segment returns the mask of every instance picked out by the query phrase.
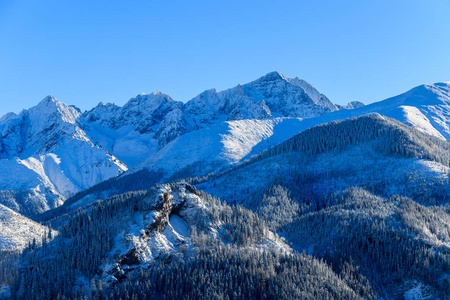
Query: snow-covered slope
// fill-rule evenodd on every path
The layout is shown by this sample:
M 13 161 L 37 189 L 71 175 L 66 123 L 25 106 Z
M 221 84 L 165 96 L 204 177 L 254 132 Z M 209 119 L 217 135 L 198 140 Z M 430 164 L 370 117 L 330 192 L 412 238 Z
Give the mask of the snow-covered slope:
M 186 103 L 175 101 L 169 96 L 160 92 L 139 95 L 129 100 L 123 107 L 102 103 L 84 114 L 77 107 L 67 106 L 49 95 L 36 106 L 18 114 L 10 113 L 0 119 L 0 170 L 5 176 L 0 177 L 0 190 L 7 194 L 7 201 L 0 198 L 0 202 L 27 215 L 35 214 L 58 206 L 69 196 L 118 174 L 144 161 L 151 168 L 160 168 L 161 163 L 168 163 L 162 168 L 173 173 L 178 169 L 200 161 L 206 164 L 211 163 L 210 170 L 225 163 L 234 163 L 254 152 L 252 148 L 259 143 L 261 150 L 294 134 L 297 129 L 289 129 L 271 142 L 260 143 L 273 135 L 274 125 L 285 122 L 273 117 L 313 117 L 337 110 L 336 106 L 309 84 L 297 78 L 291 80 L 276 72 L 272 72 L 250 83 L 220 92 L 213 90 L 206 91 Z M 195 145 L 192 140 L 200 139 L 214 146 L 209 149 L 199 144 Z M 175 148 L 184 149 L 181 158 Z M 167 145 L 178 137 L 182 140 Z M 179 166 L 175 159 L 181 159 Z
M 249 119 L 271 119 L 275 117 L 287 117 L 308 118 L 322 115 L 329 112 L 338 110 L 337 106 L 308 83 L 298 78 L 290 79 L 277 72 L 272 72 L 250 83 L 219 92 L 213 89 L 205 91 L 189 101 L 185 103 L 174 101 L 171 97 L 160 92 L 155 92 L 149 95 L 141 94 L 131 99 L 122 107 L 111 104 L 100 103 L 97 107 L 83 114 L 80 122 L 83 128 L 93 140 L 131 167 L 143 160 L 146 156 L 150 156 L 176 138 L 192 131 L 209 127 L 220 122 Z
M 105 150 L 93 144 L 85 132 L 76 124 L 82 113 L 77 108 L 68 106 L 49 96 L 44 99 L 36 106 L 28 110 L 24 110 L 18 115 L 10 114 L 2 118 L 0 122 L 0 173 L 4 176 L 0 176 L 0 191 L 4 194 L 14 195 L 6 200 L 0 197 L 0 203 L 29 215 L 41 212 L 60 205 L 65 198 L 79 191 L 119 174 L 128 169 L 125 165 Z M 21 197 L 15 197 L 13 192 L 21 192 Z
M 318 117 L 306 120 L 304 125 L 305 129 L 319 124 L 329 122 L 333 120 L 339 120 L 362 115 L 375 112 L 398 120 L 404 123 L 412 126 L 424 132 L 441 138 L 450 139 L 450 82 L 444 82 L 427 85 L 422 85 L 414 88 L 400 95 L 378 102 L 365 106 L 349 110 L 342 110 Z
M 258 193 L 271 187 L 274 182 L 281 182 L 285 185 L 290 185 L 301 190 L 303 186 L 313 190 L 315 195 L 326 196 L 349 187 L 356 186 L 370 187 L 377 190 L 377 193 L 389 196 L 401 194 L 426 202 L 438 196 L 424 195 L 427 186 L 440 185 L 440 193 L 445 194 L 449 192 L 448 186 L 443 185 L 442 180 L 447 180 L 450 163 L 450 143 L 403 124 L 395 120 L 374 114 L 339 122 L 334 122 L 314 127 L 300 133 L 258 156 L 223 173 L 200 180 L 199 188 L 230 202 L 234 201 L 245 204 L 251 207 L 252 193 Z
M 406 124 L 411 125 L 429 134 L 448 139 L 450 138 L 450 82 L 445 82 L 428 85 L 421 85 L 401 95 L 355 110 L 350 111 L 351 115 L 367 112 L 376 112 L 398 120 Z
M 219 92 L 215 90 L 207 90 L 188 102 L 182 107 L 169 113 L 164 120 L 164 127 L 171 128 L 177 132 L 182 133 L 205 127 L 218 120 L 265 119 L 276 117 L 288 117 L 307 118 L 319 116 L 339 109 L 331 101 L 306 82 L 297 78 L 290 79 L 277 72 L 272 72 L 252 82 Z M 163 136 L 167 137 L 167 143 L 177 136 L 164 131 Z
M 273 118 L 263 120 L 253 119 L 226 121 L 214 124 L 209 127 L 187 133 L 177 138 L 134 168 L 132 172 L 145 168 L 152 170 L 162 170 L 167 176 L 179 173 L 178 177 L 198 175 L 204 175 L 222 168 L 239 162 L 247 158 L 281 142 L 299 132 L 302 127 L 301 119 L 295 118 Z
M 0 204 L 0 250 L 21 250 L 24 248 L 35 239 L 37 243 L 40 243 L 45 234 L 48 234 L 49 230 L 46 226 L 41 225 L 23 216 Z M 57 232 L 53 230 L 53 235 L 57 234 Z

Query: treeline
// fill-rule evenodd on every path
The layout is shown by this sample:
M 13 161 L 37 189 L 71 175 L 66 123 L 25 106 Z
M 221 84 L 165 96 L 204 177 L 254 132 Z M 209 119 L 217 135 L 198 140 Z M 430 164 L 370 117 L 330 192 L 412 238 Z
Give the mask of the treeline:
M 45 222 L 69 212 L 73 210 L 69 207 L 84 198 L 84 197 L 89 196 L 93 198 L 92 201 L 105 199 L 111 196 L 125 193 L 131 191 L 137 191 L 150 189 L 159 182 L 163 175 L 163 173 L 158 171 L 152 171 L 145 169 L 143 169 L 134 173 L 111 178 L 74 195 L 65 201 L 63 205 L 54 209 L 47 211 L 40 215 L 33 218 L 41 222 Z
M 197 172 L 191 173 L 188 183 L 199 184 L 213 180 L 271 157 L 291 153 L 298 153 L 296 160 L 297 164 L 302 165 L 313 162 L 316 156 L 322 153 L 333 151 L 341 152 L 353 146 L 368 144 L 381 154 L 396 155 L 411 158 L 420 158 L 432 160 L 450 167 L 450 142 L 424 133 L 413 127 L 408 126 L 396 120 L 376 114 L 372 114 L 340 121 L 335 121 L 310 128 L 275 146 L 262 152 L 239 164 L 230 167 L 222 171 L 211 172 L 202 176 L 191 176 Z M 185 169 L 182 174 L 189 177 L 189 170 Z
M 350 146 L 362 144 L 370 141 L 374 143 L 376 149 L 382 153 L 392 154 L 396 154 L 408 157 L 429 159 L 450 166 L 450 143 L 422 132 L 393 119 L 374 114 L 356 118 L 349 119 L 342 121 L 335 121 L 313 127 L 264 152 L 259 159 L 263 159 L 272 156 L 290 152 L 302 152 L 303 154 L 311 156 L 330 151 L 341 151 Z

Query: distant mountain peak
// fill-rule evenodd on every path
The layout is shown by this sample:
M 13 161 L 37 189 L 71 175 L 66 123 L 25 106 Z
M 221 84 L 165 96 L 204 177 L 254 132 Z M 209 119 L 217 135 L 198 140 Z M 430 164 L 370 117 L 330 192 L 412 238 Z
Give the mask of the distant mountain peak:
M 155 91 L 149 94 L 143 93 L 138 94 L 136 97 L 130 99 L 124 106 L 124 107 L 128 106 L 133 103 L 137 103 L 150 102 L 166 100 L 167 101 L 174 101 L 171 96 L 160 91 Z
M 359 101 L 353 101 L 349 102 L 346 106 L 340 105 L 338 106 L 342 109 L 346 109 L 349 110 L 359 108 L 365 106 L 365 104 Z
M 170 97 L 170 96 L 166 94 L 161 91 L 154 91 L 150 94 L 153 95 L 157 96 L 155 95 L 161 95 Z
M 4 115 L 5 116 L 0 117 L 0 123 L 12 118 L 17 118 L 18 115 L 17 114 L 13 112 L 10 112 Z
M 258 79 L 258 81 L 274 81 L 283 80 L 287 80 L 287 79 L 284 75 L 279 72 L 275 71 L 271 72 L 270 72 L 263 76 Z
M 42 103 L 47 103 L 51 102 L 56 103 L 60 103 L 54 96 L 50 95 L 49 95 L 45 97 L 39 102 Z
M 48 109 L 53 107 L 54 108 L 60 105 L 62 105 L 66 106 L 66 105 L 57 100 L 54 96 L 49 95 L 45 97 L 37 104 L 37 105 L 31 108 L 32 109 L 36 108 L 41 109 Z
M 37 105 L 29 109 L 30 110 L 36 108 L 40 108 L 47 109 L 52 107 L 61 108 L 70 107 L 70 106 L 57 100 L 54 96 L 49 95 L 45 97 L 37 104 Z

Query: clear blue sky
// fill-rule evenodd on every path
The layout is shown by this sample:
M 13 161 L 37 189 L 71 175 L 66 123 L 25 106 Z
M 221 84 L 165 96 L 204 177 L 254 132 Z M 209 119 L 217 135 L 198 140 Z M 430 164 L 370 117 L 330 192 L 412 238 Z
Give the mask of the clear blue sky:
M 251 81 L 271 71 L 277 70 L 289 77 L 297 76 L 308 81 L 333 101 L 341 104 L 356 100 L 368 103 L 396 95 L 420 84 L 450 80 L 450 0 L 431 0 L 323 1 L 319 0 L 301 1 L 213 1 L 145 1 L 79 0 L 75 1 L 21 0 L 0 0 L 0 115 L 32 106 L 49 94 L 68 104 L 73 104 L 83 109 L 89 109 L 101 101 L 122 105 L 130 98 L 142 92 L 163 91 L 177 100 L 187 101 L 206 89 L 215 88 L 220 90 Z

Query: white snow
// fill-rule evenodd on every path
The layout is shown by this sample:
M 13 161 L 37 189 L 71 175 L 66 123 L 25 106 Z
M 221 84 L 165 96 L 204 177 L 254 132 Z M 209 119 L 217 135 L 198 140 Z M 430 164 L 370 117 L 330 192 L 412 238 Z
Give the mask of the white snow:
M 151 198 L 145 199 L 150 203 L 155 204 L 160 202 L 163 194 L 169 195 L 168 199 L 174 204 L 172 205 L 182 207 L 175 213 L 170 214 L 168 222 L 164 229 L 160 232 L 154 230 L 148 234 L 145 233 L 146 229 L 160 216 L 161 212 L 157 210 L 142 212 L 137 212 L 132 216 L 124 216 L 123 219 L 124 230 L 118 234 L 115 240 L 115 244 L 110 254 L 111 261 L 105 263 L 101 268 L 104 271 L 102 281 L 107 284 L 116 280 L 110 276 L 115 272 L 112 270 L 118 267 L 122 269 L 133 270 L 138 267 L 144 268 L 159 259 L 192 251 L 192 242 L 191 238 L 192 228 L 196 227 L 199 233 L 200 229 L 206 235 L 215 239 L 220 238 L 218 231 L 223 224 L 213 222 L 209 217 L 211 214 L 211 209 L 204 199 L 188 191 L 184 184 L 179 184 L 176 188 L 172 189 L 169 185 L 164 185 L 159 188 L 158 193 Z M 268 232 L 266 237 L 248 248 L 263 251 L 270 249 L 289 253 L 293 250 L 286 245 L 284 241 L 275 234 Z M 129 252 L 133 248 L 135 249 L 139 260 L 139 266 L 119 266 L 117 263 L 119 259 Z M 221 207 L 216 207 L 216 209 L 221 209 Z
M 23 111 L 18 115 L 10 114 L 0 120 L 0 130 L 2 137 L 0 148 L 0 190 L 29 190 L 29 205 L 36 207 L 37 212 L 61 205 L 64 199 L 77 192 L 119 174 L 128 169 L 125 165 L 105 150 L 94 145 L 84 131 L 77 124 L 82 112 L 75 107 L 67 106 L 50 96 L 45 98 L 35 107 Z
M 205 172 L 214 171 L 221 167 L 239 162 L 292 136 L 300 131 L 302 127 L 301 119 L 293 118 L 274 118 L 276 119 L 224 121 L 206 128 L 190 132 L 174 140 L 143 162 L 134 168 L 133 171 L 139 170 L 145 168 L 156 170 L 161 169 L 171 174 L 190 165 L 199 165 L 203 167 Z
M 432 126 L 431 122 L 417 107 L 407 106 L 399 106 L 402 111 L 405 123 L 414 127 L 428 134 L 444 139 L 444 137 L 437 129 Z
M 0 204 L 0 250 L 15 249 L 21 250 L 26 247 L 28 243 L 32 242 L 34 238 L 38 244 L 44 235 L 48 232 L 48 228 L 37 223 L 23 216 Z M 52 231 L 54 237 L 57 233 L 57 231 Z
M 33 190 L 38 202 L 49 197 L 56 199 L 44 204 L 46 209 L 61 204 L 64 199 L 77 192 L 125 171 L 131 166 L 134 171 L 144 168 L 164 171 L 169 175 L 189 166 L 203 170 L 204 174 L 247 159 L 303 130 L 319 124 L 375 112 L 391 117 L 440 138 L 450 138 L 450 83 L 444 83 L 419 86 L 401 95 L 366 106 L 348 110 L 340 110 L 310 84 L 298 78 L 290 79 L 277 72 L 272 72 L 252 82 L 223 91 L 208 90 L 184 104 L 160 92 L 138 95 L 122 107 L 111 104 L 100 104 L 95 108 L 83 114 L 77 108 L 63 104 L 51 96 L 45 98 L 36 106 L 17 114 L 7 114 L 0 119 L 1 142 L 0 147 L 0 173 L 4 174 L 0 179 L 0 190 Z
M 410 287 L 403 295 L 405 300 L 429 300 L 434 299 L 436 298 L 432 295 L 434 294 L 431 287 L 425 285 L 425 284 L 418 282 L 414 280 L 414 281 L 407 282 L 403 285 L 409 285 Z
M 170 216 L 169 223 L 170 225 L 174 230 L 176 232 L 180 235 L 186 237 L 188 237 L 189 233 L 188 231 L 189 227 L 187 223 L 182 219 L 178 216 L 174 214 Z
M 355 109 L 349 110 L 342 110 L 334 112 L 318 117 L 304 120 L 304 129 L 317 125 L 335 120 L 340 120 L 353 117 L 356 117 L 375 112 L 380 114 L 397 120 L 406 124 L 414 126 L 423 131 L 436 137 L 450 139 L 450 84 L 446 83 L 437 83 L 432 85 L 424 85 L 416 87 L 405 93 L 388 99 Z

